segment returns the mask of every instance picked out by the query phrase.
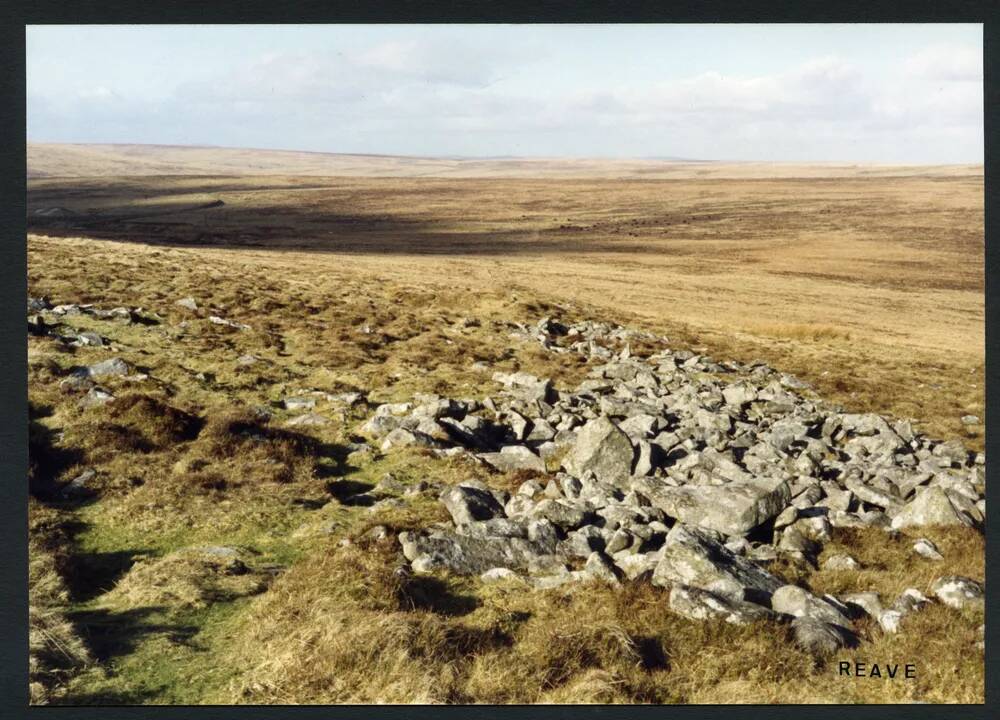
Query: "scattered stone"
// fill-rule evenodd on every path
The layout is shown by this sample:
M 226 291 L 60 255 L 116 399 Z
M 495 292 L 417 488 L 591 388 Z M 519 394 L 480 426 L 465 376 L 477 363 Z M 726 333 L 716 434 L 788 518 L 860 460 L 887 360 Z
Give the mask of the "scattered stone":
M 940 487 L 930 486 L 918 489 L 915 498 L 902 508 L 893 518 L 891 524 L 892 529 L 897 530 L 910 527 L 939 526 L 972 526 L 972 521 L 966 515 L 958 511 L 949 497 Z
M 794 619 L 791 624 L 795 637 L 796 644 L 809 652 L 820 657 L 832 654 L 845 647 L 851 647 L 858 642 L 851 632 L 840 626 L 824 622 L 809 616 L 802 616 Z
M 970 606 L 983 606 L 985 601 L 985 594 L 982 584 L 963 576 L 946 576 L 935 580 L 931 587 L 931 592 L 943 603 L 951 607 L 959 609 Z
M 526 584 L 525 579 L 517 573 L 505 567 L 496 567 L 481 573 L 480 578 L 483 582 L 492 583 L 510 581 L 522 584 Z
M 120 358 L 114 357 L 84 368 L 82 374 L 91 377 L 122 376 L 128 375 L 130 369 L 128 364 Z
M 181 299 L 180 299 L 175 302 L 176 305 L 191 311 L 197 311 L 199 307 L 196 301 L 193 297 L 186 297 Z
M 311 426 L 322 426 L 328 424 L 328 419 L 321 415 L 314 413 L 304 413 L 288 420 L 285 425 L 290 427 Z
M 504 512 L 503 507 L 492 494 L 487 491 L 465 485 L 459 485 L 447 489 L 442 494 L 440 498 L 456 525 L 461 525 L 503 516 Z
M 87 469 L 74 478 L 60 489 L 60 495 L 66 499 L 81 499 L 93 496 L 97 492 L 90 484 L 97 476 L 97 472 L 93 469 Z
M 526 570 L 530 559 L 542 555 L 551 554 L 555 549 L 553 545 L 516 537 L 492 537 L 480 538 L 441 531 L 424 536 L 408 532 L 399 533 L 399 539 L 404 554 L 415 572 L 430 572 L 443 569 L 462 574 L 480 574 L 497 567 Z
M 879 624 L 886 633 L 894 633 L 898 632 L 904 613 L 898 610 L 890 609 L 881 611 L 877 617 Z
M 114 395 L 102 388 L 97 386 L 92 386 L 87 392 L 85 396 L 80 403 L 83 407 L 92 407 L 101 406 L 114 399 Z
M 282 403 L 285 409 L 293 411 L 311 410 L 315 408 L 316 402 L 314 398 L 294 397 L 290 397 L 283 399 Z
M 705 530 L 678 524 L 669 533 L 652 577 L 652 584 L 661 586 L 686 585 L 741 600 L 767 598 L 782 585 L 781 581 L 750 560 L 736 555 L 708 535 Z
M 853 605 L 859 608 L 872 618 L 878 619 L 883 611 L 883 607 L 877 592 L 867 592 L 855 593 L 841 596 L 841 600 L 849 606 Z
M 532 470 L 538 472 L 546 472 L 544 460 L 526 447 L 521 445 L 503 446 L 499 452 L 479 454 L 479 457 L 492 467 L 502 472 L 512 472 L 520 470 Z
M 790 491 L 787 482 L 781 479 L 761 478 L 746 482 L 732 482 L 722 485 L 689 485 L 681 487 L 672 487 L 654 479 L 641 479 L 632 485 L 635 489 L 648 497 L 655 507 L 662 509 L 668 516 L 676 518 L 685 524 L 696 525 L 730 535 L 742 535 L 780 513 L 790 501 Z
M 913 550 L 921 556 L 931 560 L 939 561 L 944 559 L 937 547 L 933 542 L 925 538 L 920 538 L 913 544 Z
M 563 462 L 564 470 L 580 478 L 591 472 L 601 482 L 614 484 L 626 481 L 631 473 L 635 453 L 628 436 L 623 432 L 606 416 L 601 416 L 585 425 L 580 431 L 570 452 Z
M 713 618 L 720 618 L 729 623 L 742 625 L 757 621 L 777 619 L 777 614 L 760 605 L 728 597 L 697 588 L 683 585 L 674 585 L 670 591 L 669 606 L 674 612 L 694 620 L 705 620 Z
M 829 557 L 823 562 L 822 567 L 825 570 L 845 571 L 852 570 L 858 570 L 862 567 L 861 563 L 851 556 L 847 554 L 837 554 Z
M 797 586 L 788 584 L 776 589 L 771 596 L 771 606 L 774 611 L 798 617 L 808 617 L 824 623 L 836 625 L 846 629 L 851 629 L 850 619 L 839 609 L 826 599 L 820 598 Z
M 231 327 L 238 330 L 251 330 L 250 326 L 220 317 L 212 315 L 208 319 L 213 324 Z
M 104 340 L 98 333 L 90 331 L 78 332 L 70 344 L 77 347 L 102 347 L 105 345 Z

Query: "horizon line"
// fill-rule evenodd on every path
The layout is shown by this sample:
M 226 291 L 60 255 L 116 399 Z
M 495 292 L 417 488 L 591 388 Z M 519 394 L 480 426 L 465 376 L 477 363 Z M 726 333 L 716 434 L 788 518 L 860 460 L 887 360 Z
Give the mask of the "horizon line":
M 26 139 L 26 147 L 33 145 L 99 147 L 121 147 L 126 146 L 156 148 L 250 151 L 349 157 L 396 158 L 418 160 L 484 161 L 544 161 L 563 160 L 586 161 L 651 161 L 681 164 L 720 164 L 827 165 L 905 167 L 943 167 L 959 165 L 984 166 L 984 161 L 957 161 L 938 163 L 914 162 L 892 162 L 861 160 L 773 160 L 703 159 L 658 155 L 643 156 L 539 155 L 459 155 L 455 154 L 425 155 L 295 149 L 291 148 L 236 146 L 205 144 L 151 143 L 131 142 L 88 142 L 37 140 Z

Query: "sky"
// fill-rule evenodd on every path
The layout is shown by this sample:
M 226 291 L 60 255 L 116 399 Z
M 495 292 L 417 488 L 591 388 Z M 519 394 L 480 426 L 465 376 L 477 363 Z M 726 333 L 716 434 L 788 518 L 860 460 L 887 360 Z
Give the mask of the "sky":
M 708 25 L 449 25 L 29 26 L 26 31 L 28 141 L 38 142 L 139 143 L 288 149 L 328 152 L 428 156 L 667 157 L 705 160 L 907 163 L 981 163 L 983 159 L 982 26 L 977 24 Z

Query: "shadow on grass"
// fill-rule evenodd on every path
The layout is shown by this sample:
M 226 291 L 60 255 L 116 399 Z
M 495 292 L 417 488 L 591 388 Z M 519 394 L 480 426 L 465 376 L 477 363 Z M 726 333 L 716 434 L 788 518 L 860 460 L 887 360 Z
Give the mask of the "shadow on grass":
M 40 416 L 37 406 L 29 405 L 29 413 L 28 442 L 29 465 L 28 472 L 29 491 L 37 498 L 52 500 L 58 490 L 56 480 L 62 472 L 82 462 L 84 456 L 81 450 L 74 448 L 64 448 L 57 445 L 55 432 L 32 419 Z
M 148 607 L 120 611 L 107 609 L 81 610 L 67 614 L 85 640 L 96 664 L 104 667 L 103 672 L 114 673 L 108 666 L 111 660 L 133 654 L 148 637 L 156 635 L 163 636 L 172 643 L 190 646 L 192 639 L 200 629 L 195 625 L 177 622 L 162 621 L 161 607 Z M 71 691 L 53 703 L 60 705 L 76 706 L 89 705 L 139 705 L 157 701 L 168 687 L 164 684 L 156 685 L 141 684 L 137 687 L 102 687 L 89 691 Z
M 353 497 L 366 493 L 374 488 L 373 484 L 369 483 L 344 479 L 339 480 L 327 483 L 327 490 L 331 495 L 344 504 L 365 504 L 362 502 L 352 502 Z
M 77 552 L 72 554 L 72 562 L 67 564 L 65 571 L 65 579 L 72 598 L 77 602 L 86 602 L 111 589 L 119 579 L 127 573 L 138 559 L 149 554 L 147 551 L 132 549 L 118 551 L 104 552 Z
M 454 593 L 444 581 L 431 576 L 414 576 L 406 584 L 405 595 L 415 609 L 431 611 L 436 614 L 454 617 L 466 615 L 474 611 L 482 602 L 473 595 Z
M 67 615 L 84 637 L 95 659 L 102 664 L 116 657 L 131 654 L 147 636 L 155 634 L 165 635 L 172 643 L 189 645 L 191 639 L 199 631 L 196 625 L 151 620 L 151 616 L 160 615 L 164 608 L 158 607 L 145 607 L 120 611 L 107 609 L 82 610 L 73 612 Z

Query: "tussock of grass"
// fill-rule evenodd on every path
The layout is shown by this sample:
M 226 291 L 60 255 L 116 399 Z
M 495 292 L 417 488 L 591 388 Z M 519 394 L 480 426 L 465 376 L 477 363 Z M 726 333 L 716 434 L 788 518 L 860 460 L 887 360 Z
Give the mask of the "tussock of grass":
M 139 431 L 151 446 L 158 449 L 167 448 L 177 443 L 194 439 L 198 434 L 202 424 L 201 420 L 194 415 L 174 407 L 157 398 L 139 393 L 132 393 L 113 399 L 102 413 L 114 417 L 117 423 L 134 428 Z
M 171 553 L 161 558 L 139 560 L 105 597 L 106 601 L 120 607 L 133 608 L 163 608 L 174 611 L 205 607 L 211 603 L 228 601 L 263 591 L 267 585 L 266 575 L 252 569 L 244 552 L 237 555 L 217 554 L 202 548 L 188 548 Z
M 237 409 L 210 417 L 192 449 L 192 457 L 226 464 L 228 470 L 222 484 L 256 484 L 268 482 L 284 483 L 312 478 L 314 459 L 321 454 L 319 443 L 310 436 L 280 428 L 272 427 L 266 419 L 248 409 Z M 194 481 L 202 485 L 219 485 L 213 478 L 203 475 Z

